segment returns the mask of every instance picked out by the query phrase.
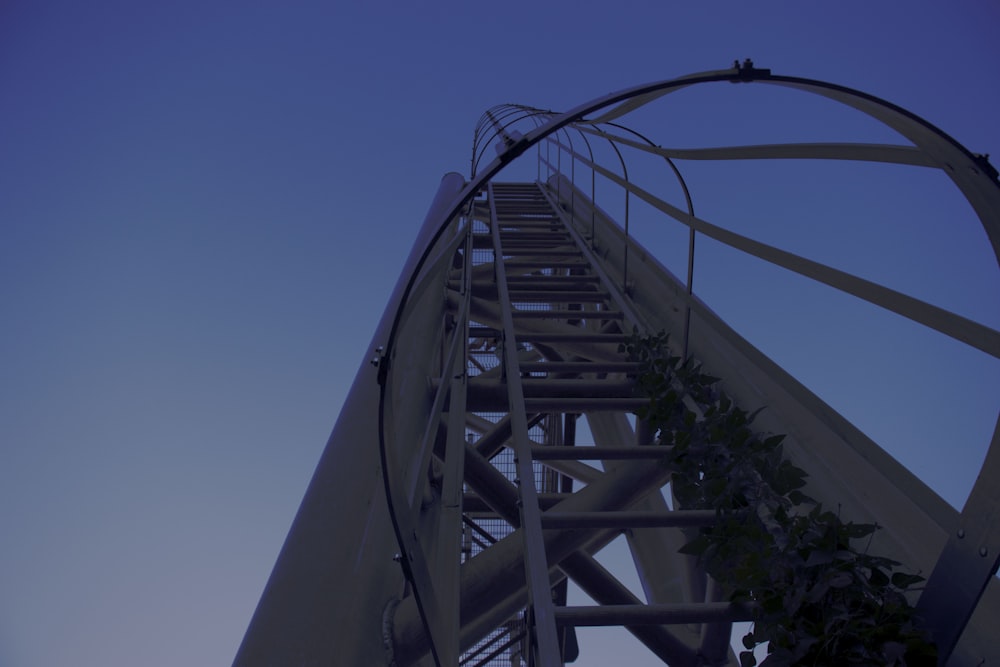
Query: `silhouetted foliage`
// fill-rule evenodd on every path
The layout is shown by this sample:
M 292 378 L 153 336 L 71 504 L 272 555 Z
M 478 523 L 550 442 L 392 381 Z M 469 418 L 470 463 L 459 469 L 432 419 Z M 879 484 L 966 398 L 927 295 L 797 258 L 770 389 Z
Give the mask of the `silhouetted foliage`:
M 757 665 L 752 649 L 766 641 L 769 652 L 761 667 L 792 665 L 937 665 L 937 649 L 915 623 L 915 611 L 904 595 L 924 578 L 898 570 L 900 562 L 867 553 L 878 525 L 847 523 L 804 493 L 807 474 L 783 456 L 783 435 L 758 436 L 751 428 L 757 413 L 747 413 L 719 388 L 719 379 L 705 374 L 699 365 L 670 354 L 665 333 L 645 337 L 635 333 L 620 350 L 643 365 L 636 382 L 651 402 L 637 413 L 655 429 L 658 443 L 668 447 L 666 456 L 673 470 L 672 487 L 676 501 L 685 509 L 715 509 L 718 521 L 711 527 L 702 528 L 680 551 L 698 558 L 708 574 L 726 589 L 731 601 L 751 604 L 754 614 L 752 631 L 742 639 L 745 649 L 739 656 L 742 667 Z

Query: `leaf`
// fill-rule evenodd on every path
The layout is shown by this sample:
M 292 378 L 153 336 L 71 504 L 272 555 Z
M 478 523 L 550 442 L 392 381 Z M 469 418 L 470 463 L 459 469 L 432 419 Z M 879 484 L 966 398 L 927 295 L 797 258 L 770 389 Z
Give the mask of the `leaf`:
M 715 508 L 718 520 L 714 526 L 694 535 L 678 552 L 697 557 L 707 572 L 731 592 L 730 599 L 757 602 L 753 630 L 741 639 L 748 650 L 766 643 L 768 655 L 760 667 L 806 664 L 820 665 L 904 663 L 912 666 L 937 663 L 934 645 L 913 625 L 914 612 L 903 593 L 924 578 L 904 572 L 893 572 L 899 562 L 869 553 L 870 539 L 859 552 L 852 542 L 872 535 L 879 526 L 842 521 L 838 512 L 823 511 L 822 505 L 802 492 L 807 474 L 784 457 L 784 435 L 757 435 L 748 426 L 760 412 L 746 413 L 717 385 L 718 379 L 706 374 L 697 360 L 670 355 L 665 332 L 642 337 L 634 326 L 633 335 L 620 350 L 644 365 L 636 377 L 636 388 L 651 400 L 641 412 L 650 420 L 662 444 L 674 443 L 662 459 L 671 469 L 671 481 L 678 508 Z M 758 664 L 752 650 L 739 653 L 740 667 L 753 667 Z
M 887 585 L 890 581 L 888 575 L 880 569 L 874 566 L 871 570 L 871 574 L 869 578 L 869 582 L 872 586 L 879 587 Z
M 825 597 L 829 589 L 829 585 L 824 582 L 813 587 L 808 593 L 806 597 L 806 602 L 813 604 L 817 603 Z
M 854 539 L 865 537 L 872 534 L 877 530 L 878 526 L 874 524 L 862 524 L 848 523 L 843 526 L 845 532 L 849 538 Z
M 811 552 L 806 560 L 805 565 L 808 568 L 827 564 L 833 562 L 834 558 L 834 554 L 832 552 L 823 550 L 816 550 Z
M 888 665 L 894 665 L 901 659 L 903 659 L 906 649 L 905 645 L 899 642 L 889 641 L 882 645 L 882 656 Z
M 816 502 L 814 499 L 806 495 L 797 489 L 793 489 L 786 495 L 793 505 L 810 504 L 815 504 Z
M 773 613 L 782 611 L 784 608 L 783 599 L 779 596 L 775 595 L 761 601 L 761 609 L 766 613 Z
M 683 546 L 678 550 L 679 553 L 696 556 L 701 556 L 710 545 L 711 541 L 707 535 L 700 535 Z
M 830 578 L 829 585 L 834 588 L 844 588 L 851 585 L 855 579 L 847 572 L 841 572 Z
M 923 576 L 901 572 L 897 572 L 892 575 L 891 580 L 892 585 L 904 590 L 911 586 L 925 580 Z
M 769 437 L 764 440 L 764 444 L 771 448 L 775 447 L 782 443 L 786 436 L 781 434 L 777 434 Z
M 803 487 L 805 484 L 805 479 L 806 475 L 805 471 L 795 466 L 789 460 L 783 460 L 775 474 L 774 483 L 775 491 L 781 495 L 785 495 L 796 489 Z
M 750 590 L 744 589 L 735 589 L 729 598 L 731 602 L 741 603 L 753 601 L 753 597 Z

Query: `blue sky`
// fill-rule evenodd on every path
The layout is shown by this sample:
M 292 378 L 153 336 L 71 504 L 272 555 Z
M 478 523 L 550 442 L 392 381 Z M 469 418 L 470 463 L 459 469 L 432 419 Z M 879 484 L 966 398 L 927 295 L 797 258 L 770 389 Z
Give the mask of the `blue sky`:
M 417 3 L 76 2 L 8 0 L 0 9 L 0 595 L 0 665 L 223 665 L 230 663 L 379 315 L 442 174 L 468 171 L 473 127 L 485 108 L 505 101 L 561 109 L 633 84 L 726 66 L 747 56 L 778 73 L 828 80 L 875 94 L 925 117 L 974 151 L 1000 155 L 1000 49 L 995 38 L 1000 12 L 994 2 L 686 3 Z M 797 345 L 754 330 L 754 341 L 781 350 L 820 392 L 874 434 L 888 433 L 922 471 L 949 468 L 983 455 L 951 441 L 956 420 L 988 432 L 997 414 L 998 365 L 921 333 L 899 346 L 881 315 L 860 310 L 869 332 L 828 339 L 801 325 L 831 311 L 833 301 L 809 286 L 787 288 L 797 310 L 760 304 L 738 261 L 706 247 L 703 296 L 709 300 L 745 288 L 726 314 L 752 330 L 764 310 Z M 949 228 L 911 229 L 899 226 L 922 263 L 898 261 L 905 285 L 937 303 L 957 294 L 959 309 L 997 328 L 998 270 L 973 228 L 958 242 Z M 898 381 L 890 367 L 869 372 L 809 362 L 838 345 L 892 351 L 899 365 L 920 369 L 927 382 Z M 743 135 L 739 114 L 716 110 L 682 118 L 705 133 Z M 954 193 L 928 185 L 914 207 L 951 216 Z M 777 190 L 790 215 L 817 215 L 816 198 Z M 883 254 L 846 253 L 864 271 L 881 271 Z M 724 191 L 753 204 L 754 182 L 743 197 L 723 175 Z M 760 274 L 768 294 L 780 294 L 783 282 Z M 712 199 L 707 193 L 699 211 L 711 220 Z M 812 245 L 821 254 L 843 234 Z M 606 664 L 597 650 L 580 665 Z M 901 247 L 887 235 L 886 252 L 894 257 Z M 768 209 L 733 226 L 767 218 Z

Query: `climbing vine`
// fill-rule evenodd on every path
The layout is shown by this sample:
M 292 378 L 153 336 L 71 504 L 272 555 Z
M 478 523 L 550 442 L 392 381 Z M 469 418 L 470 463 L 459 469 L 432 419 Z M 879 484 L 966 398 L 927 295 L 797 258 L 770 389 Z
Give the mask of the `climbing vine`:
M 743 638 L 742 667 L 757 665 L 753 649 L 766 642 L 768 654 L 761 667 L 792 665 L 937 665 L 936 648 L 915 623 L 915 612 L 905 595 L 924 578 L 899 570 L 900 563 L 868 552 L 878 525 L 847 522 L 804 493 L 807 474 L 783 456 L 783 435 L 760 436 L 751 428 L 757 413 L 747 413 L 719 388 L 719 380 L 704 373 L 699 365 L 670 354 L 665 333 L 645 337 L 635 333 L 620 349 L 643 366 L 637 377 L 638 389 L 651 399 L 637 414 L 651 423 L 660 444 L 668 446 L 668 462 L 673 469 L 672 490 L 679 506 L 686 509 L 714 509 L 719 520 L 712 526 L 700 529 L 680 551 L 698 558 L 708 574 L 728 592 L 731 601 L 748 603 L 754 611 L 752 630 Z

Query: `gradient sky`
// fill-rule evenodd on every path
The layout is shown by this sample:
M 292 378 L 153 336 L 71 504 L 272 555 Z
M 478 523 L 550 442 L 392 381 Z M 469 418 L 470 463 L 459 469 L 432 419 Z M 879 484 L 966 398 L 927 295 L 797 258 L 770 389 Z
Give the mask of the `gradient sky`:
M 944 2 L 571 2 L 293 2 L 5 1 L 0 7 L 0 661 L 2 667 L 224 665 L 231 662 L 343 399 L 439 180 L 446 171 L 468 172 L 473 127 L 485 108 L 506 101 L 560 109 L 633 84 L 722 67 L 747 56 L 776 73 L 827 80 L 869 92 L 919 114 L 976 152 L 999 154 L 1000 8 L 993 0 Z M 756 294 L 784 289 L 778 278 L 747 287 L 739 261 L 706 245 L 704 299 L 747 289 L 720 312 L 747 328 L 752 339 L 809 378 L 810 385 L 923 475 L 940 474 L 932 484 L 954 504 L 962 503 L 997 414 L 999 365 L 923 332 L 899 346 L 877 312 L 856 339 L 818 337 L 801 325 L 836 310 L 835 300 L 798 286 L 787 296 L 805 300 L 793 310 L 757 304 Z M 889 254 L 911 246 L 928 263 L 905 261 L 918 292 L 1000 328 L 1000 274 L 974 225 L 952 235 L 950 218 L 934 230 L 883 239 Z M 894 371 L 810 363 L 844 344 L 889 353 L 917 379 L 902 378 Z M 578 665 L 645 664 L 609 642 L 596 642 Z M 955 196 L 928 186 L 912 206 L 948 215 Z M 707 135 L 734 130 L 732 110 L 718 108 L 698 121 Z M 781 198 L 809 216 L 827 209 L 804 189 Z M 722 179 L 731 198 L 753 203 L 756 184 Z M 796 346 L 753 328 L 761 320 L 777 321 Z M 861 266 L 878 272 L 882 255 L 858 253 Z M 701 199 L 699 213 L 725 215 L 725 206 Z M 888 209 L 905 234 L 909 213 Z M 786 235 L 765 228 L 761 236 L 779 245 Z M 843 234 L 814 242 L 819 255 Z

